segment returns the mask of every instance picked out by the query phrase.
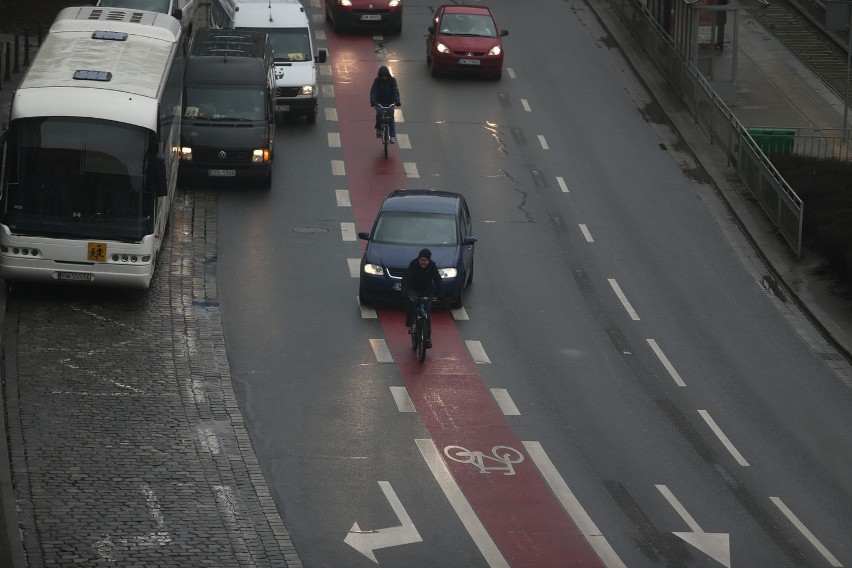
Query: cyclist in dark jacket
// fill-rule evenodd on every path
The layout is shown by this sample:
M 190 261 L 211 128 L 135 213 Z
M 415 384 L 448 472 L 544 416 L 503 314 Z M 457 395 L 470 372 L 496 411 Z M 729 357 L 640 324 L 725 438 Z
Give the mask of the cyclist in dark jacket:
M 383 65 L 379 68 L 377 76 L 372 83 L 370 94 L 370 105 L 376 108 L 376 117 L 375 126 L 377 138 L 381 136 L 380 123 L 381 110 L 377 107 L 377 103 L 386 106 L 394 103 L 397 107 L 401 107 L 400 95 L 396 79 L 391 75 L 389 69 Z M 393 118 L 393 111 L 391 111 L 391 119 L 389 127 L 390 142 L 394 144 L 396 140 L 395 131 L 395 122 Z
M 431 252 L 428 248 L 424 248 L 419 253 L 417 258 L 411 261 L 402 279 L 402 291 L 409 300 L 406 304 L 406 326 L 411 334 L 415 317 L 416 303 L 410 299 L 426 296 L 440 298 L 442 294 L 442 280 L 436 264 L 431 259 Z M 426 329 L 426 346 L 431 348 L 431 325 Z M 427 309 L 431 308 L 431 304 L 427 302 Z

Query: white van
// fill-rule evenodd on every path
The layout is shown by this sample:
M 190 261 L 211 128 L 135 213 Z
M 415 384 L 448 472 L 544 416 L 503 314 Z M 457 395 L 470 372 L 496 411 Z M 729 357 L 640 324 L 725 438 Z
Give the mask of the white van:
M 305 10 L 299 0 L 238 0 L 234 17 L 234 28 L 262 31 L 267 33 L 271 41 L 274 55 L 276 86 L 276 113 L 304 114 L 309 123 L 315 123 L 317 114 L 318 95 L 316 63 L 325 63 L 327 55 L 326 50 L 321 49 L 315 57 L 312 36 Z

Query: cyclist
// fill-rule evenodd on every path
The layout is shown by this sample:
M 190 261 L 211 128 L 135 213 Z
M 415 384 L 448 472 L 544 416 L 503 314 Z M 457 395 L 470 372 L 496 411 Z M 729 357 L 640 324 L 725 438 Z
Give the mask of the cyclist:
M 409 300 L 406 304 L 406 326 L 410 335 L 413 331 L 413 327 L 417 305 L 414 300 L 419 297 L 440 297 L 442 293 L 442 280 L 436 264 L 431 259 L 431 252 L 427 247 L 419 252 L 418 257 L 410 262 L 402 280 L 402 291 Z M 426 329 L 426 347 L 431 349 L 431 325 Z M 427 303 L 428 310 L 431 304 Z
M 371 107 L 376 107 L 376 115 L 375 126 L 377 138 L 381 137 L 380 123 L 381 111 L 376 104 L 387 106 L 394 103 L 397 107 L 401 107 L 400 96 L 397 81 L 390 73 L 389 68 L 383 65 L 379 67 L 377 76 L 372 83 L 370 94 L 370 103 Z M 395 122 L 393 116 L 393 110 L 391 110 L 389 127 L 390 143 L 396 143 L 395 130 Z

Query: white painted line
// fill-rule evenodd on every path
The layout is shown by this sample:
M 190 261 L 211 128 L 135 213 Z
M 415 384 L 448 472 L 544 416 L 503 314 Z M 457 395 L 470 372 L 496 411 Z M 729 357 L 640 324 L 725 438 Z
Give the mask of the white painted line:
M 601 562 L 608 568 L 626 568 L 626 566 L 597 527 L 565 482 L 543 449 L 540 443 L 535 441 L 522 441 L 525 449 L 565 510 L 600 558 Z
M 711 429 L 740 465 L 748 468 L 749 464 L 716 423 L 706 410 L 698 410 L 699 413 Z
M 504 415 L 511 416 L 517 416 L 522 415 L 514 403 L 507 390 L 508 389 L 491 388 L 491 393 Z
M 348 258 L 347 261 L 351 278 L 359 278 L 360 264 L 361 258 Z
M 324 15 L 322 14 L 313 14 L 312 16 L 312 20 L 314 24 L 320 24 L 324 23 Z M 321 32 L 322 31 L 317 31 L 317 35 L 318 37 Z M 324 36 L 324 32 L 322 32 L 323 34 Z
M 506 69 L 508 74 L 510 78 L 515 79 L 516 77 L 515 73 L 513 68 L 510 67 Z
M 394 361 L 391 353 L 384 339 L 370 339 L 370 343 L 375 355 L 377 362 L 382 363 L 393 363 Z
M 569 188 L 567 187 L 566 183 L 563 178 L 564 177 L 558 176 L 556 179 L 558 184 L 560 187 L 561 191 L 567 193 L 569 192 Z
M 397 142 L 398 146 L 402 149 L 411 149 L 411 145 L 409 135 L 405 134 L 397 133 Z
M 341 148 L 341 141 L 340 134 L 335 132 L 336 133 L 328 133 L 328 146 L 331 148 Z
M 412 162 L 404 162 L 403 165 L 405 173 L 407 178 L 420 178 L 417 168 L 416 163 Z
M 339 207 L 351 207 L 351 203 L 349 191 L 340 189 L 339 189 L 335 191 L 336 202 Z
M 351 242 L 357 240 L 357 234 L 355 228 L 355 224 L 351 222 L 340 222 L 342 240 L 346 242 Z
M 327 38 L 325 30 L 316 30 L 315 33 L 315 37 L 317 41 L 325 41 Z M 321 21 L 323 20 L 323 16 L 322 15 L 318 15 L 319 16 L 319 20 Z M 316 19 L 317 15 L 314 16 Z
M 472 357 L 477 364 L 490 364 L 491 362 L 484 350 L 480 341 L 470 340 L 465 340 L 466 345 Z
M 683 506 L 666 485 L 659 484 L 655 486 L 688 526 L 693 533 L 702 533 L 704 532 L 692 516 Z
M 615 279 L 608 279 L 609 283 L 624 307 L 626 309 L 632 320 L 639 321 L 640 319 L 638 315 L 632 307 L 623 293 L 620 287 Z
M 522 98 L 521 101 L 521 103 L 523 107 L 526 112 L 531 112 L 531 109 L 529 104 L 527 100 Z
M 337 108 L 324 108 L 325 116 L 325 120 L 332 122 L 338 122 Z
M 330 64 L 321 64 L 318 66 L 320 73 L 321 74 L 319 75 L 328 77 L 332 76 L 332 69 Z
M 331 160 L 332 170 L 332 174 L 336 176 L 346 176 L 345 168 L 345 164 L 343 160 Z
M 382 35 L 373 35 L 373 40 L 376 41 L 383 41 L 383 39 L 384 39 Z
M 416 443 L 436 480 L 459 518 L 490 568 L 509 568 L 509 565 L 484 527 L 471 506 L 464 496 L 445 464 L 433 441 L 429 439 L 417 439 Z
M 394 114 L 394 122 L 397 123 L 404 123 L 405 121 L 404 115 L 402 109 L 400 108 L 396 108 Z
M 677 385 L 684 388 L 686 384 L 661 349 L 655 340 L 648 337 L 646 340 Z
M 328 98 L 334 98 L 334 84 L 323 84 L 321 87 L 321 92 L 323 97 Z
M 587 242 L 591 243 L 595 242 L 586 224 L 579 224 L 580 229 L 584 237 Z
M 833 567 L 838 568 L 843 566 L 838 560 L 813 534 L 783 502 L 779 497 L 769 497 L 772 501 L 793 524 Z
M 455 309 L 451 309 L 451 313 L 455 321 L 469 321 L 468 315 L 464 307 Z
M 362 319 L 377 319 L 377 313 L 373 307 L 361 305 L 359 296 L 356 296 L 356 302 L 358 302 L 361 315 Z
M 542 147 L 542 149 L 546 150 L 550 149 L 543 135 L 537 135 L 537 137 Z
M 398 408 L 399 412 L 416 412 L 415 407 L 406 388 L 404 387 L 390 386 L 390 390 Z
M 309 4 L 311 8 L 317 8 L 315 9 L 321 8 L 320 1 L 321 0 L 310 0 Z

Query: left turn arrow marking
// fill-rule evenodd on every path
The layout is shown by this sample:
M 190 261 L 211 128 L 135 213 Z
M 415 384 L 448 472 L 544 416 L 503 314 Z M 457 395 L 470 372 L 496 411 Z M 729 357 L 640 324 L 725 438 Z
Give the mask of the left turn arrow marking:
M 345 538 L 344 542 L 366 556 L 377 564 L 379 563 L 373 552 L 378 549 L 407 544 L 423 541 L 417 530 L 388 481 L 377 481 L 401 524 L 398 526 L 368 531 L 362 531 L 356 521 Z

